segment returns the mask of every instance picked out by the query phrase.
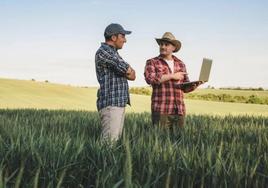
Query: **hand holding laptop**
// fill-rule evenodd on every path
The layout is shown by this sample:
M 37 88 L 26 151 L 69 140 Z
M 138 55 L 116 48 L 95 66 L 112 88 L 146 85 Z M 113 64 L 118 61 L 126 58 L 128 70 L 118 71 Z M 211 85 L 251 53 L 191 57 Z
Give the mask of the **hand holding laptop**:
M 176 88 L 186 90 L 189 88 L 193 89 L 194 90 L 195 89 L 202 84 L 206 82 L 202 81 L 193 81 L 191 82 L 187 82 L 179 84 L 176 84 Z
M 208 81 L 209 79 L 210 72 L 212 63 L 212 60 L 211 59 L 203 58 L 203 61 L 199 77 L 199 80 L 198 81 L 186 82 L 175 85 L 180 89 L 183 89 L 191 87 L 195 88 L 204 83 Z

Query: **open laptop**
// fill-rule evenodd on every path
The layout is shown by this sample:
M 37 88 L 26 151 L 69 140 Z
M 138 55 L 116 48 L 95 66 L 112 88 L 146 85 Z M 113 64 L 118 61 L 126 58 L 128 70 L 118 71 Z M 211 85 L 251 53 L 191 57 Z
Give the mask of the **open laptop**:
M 203 58 L 202 66 L 201 69 L 199 77 L 199 80 L 197 81 L 186 82 L 178 84 L 176 85 L 180 88 L 190 87 L 191 86 L 195 84 L 199 84 L 201 82 L 207 82 L 209 79 L 210 72 L 212 64 L 212 60 L 207 58 Z

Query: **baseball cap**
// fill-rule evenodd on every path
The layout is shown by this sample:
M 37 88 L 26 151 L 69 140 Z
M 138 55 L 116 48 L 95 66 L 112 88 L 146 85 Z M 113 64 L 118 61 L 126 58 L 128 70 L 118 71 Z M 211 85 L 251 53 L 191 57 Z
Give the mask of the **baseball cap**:
M 128 31 L 123 28 L 120 24 L 114 23 L 109 24 L 105 29 L 104 34 L 105 38 L 106 36 L 110 36 L 118 34 L 130 34 L 131 32 L 132 31 Z

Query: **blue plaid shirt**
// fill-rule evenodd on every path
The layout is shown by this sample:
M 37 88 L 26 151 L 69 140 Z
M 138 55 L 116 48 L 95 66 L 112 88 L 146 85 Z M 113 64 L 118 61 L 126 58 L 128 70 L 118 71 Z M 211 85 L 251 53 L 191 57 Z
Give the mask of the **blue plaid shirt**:
M 128 81 L 127 83 L 126 73 L 128 69 L 129 64 L 122 59 L 115 48 L 105 43 L 102 43 L 100 48 L 97 51 L 95 57 L 95 65 L 97 78 L 100 85 L 97 95 L 97 109 L 100 110 L 108 106 L 112 106 L 125 107 L 126 104 L 130 104 L 129 92 Z

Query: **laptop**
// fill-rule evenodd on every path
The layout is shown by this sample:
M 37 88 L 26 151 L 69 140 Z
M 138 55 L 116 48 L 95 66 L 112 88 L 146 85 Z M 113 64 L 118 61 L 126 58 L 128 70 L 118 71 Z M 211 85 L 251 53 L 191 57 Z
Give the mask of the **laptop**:
M 199 80 L 197 81 L 186 82 L 178 84 L 177 83 L 178 88 L 182 88 L 189 87 L 195 84 L 199 84 L 201 82 L 207 82 L 209 79 L 210 72 L 212 64 L 212 60 L 207 58 L 203 58 L 203 60 L 202 65 L 199 77 Z

